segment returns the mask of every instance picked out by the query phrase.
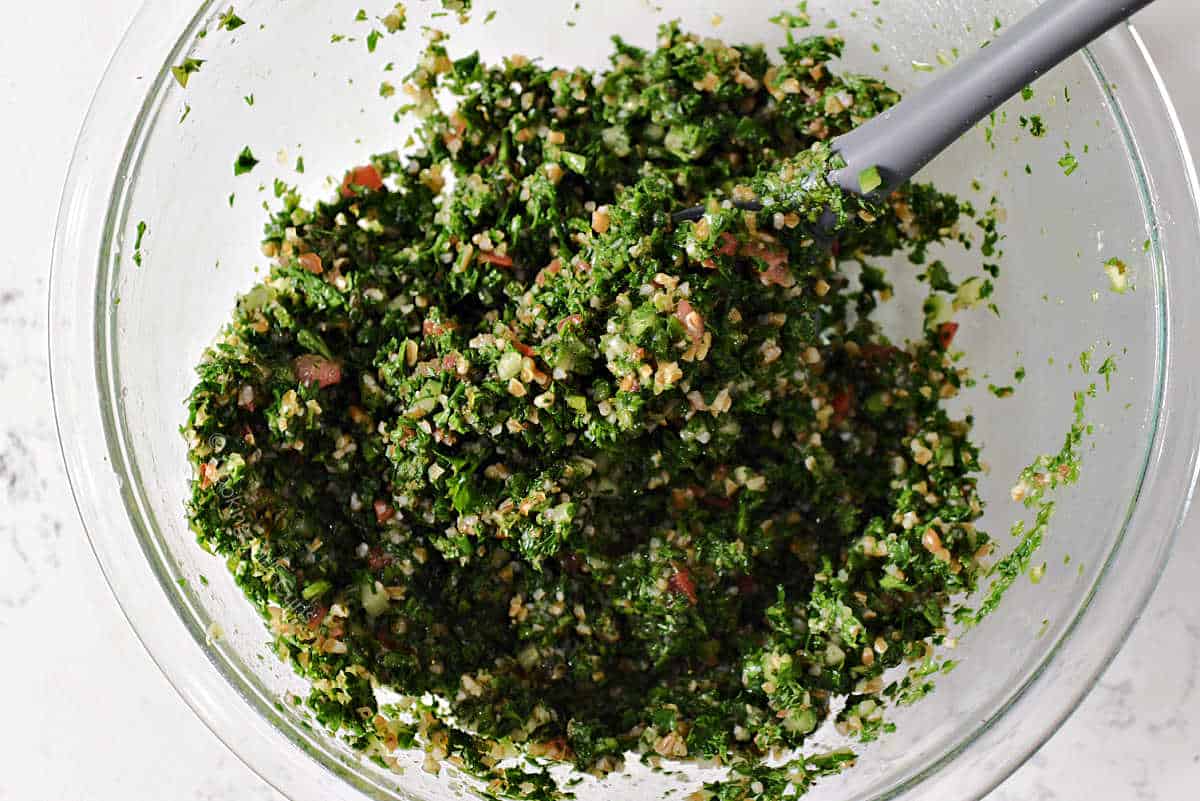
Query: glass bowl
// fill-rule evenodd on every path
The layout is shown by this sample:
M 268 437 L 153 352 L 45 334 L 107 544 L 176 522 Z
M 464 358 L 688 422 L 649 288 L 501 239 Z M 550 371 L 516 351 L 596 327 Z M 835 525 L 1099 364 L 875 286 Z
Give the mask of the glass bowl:
M 403 143 L 408 131 L 378 90 L 389 61 L 402 76 L 419 49 L 420 24 L 438 7 L 410 2 L 408 30 L 367 49 L 364 40 L 372 24 L 353 21 L 358 4 L 312 0 L 242 0 L 236 10 L 247 24 L 230 33 L 217 25 L 228 1 L 155 0 L 139 12 L 100 86 L 78 144 L 61 205 L 51 285 L 50 342 L 55 410 L 76 503 L 112 590 L 152 656 L 185 700 L 225 743 L 270 783 L 294 800 L 449 798 L 461 782 L 412 767 L 399 776 L 380 770 L 313 729 L 282 699 L 304 686 L 271 655 L 262 623 L 234 586 L 222 563 L 198 549 L 184 519 L 189 472 L 179 428 L 197 359 L 263 263 L 257 244 L 273 177 L 298 183 L 308 198 L 332 193 L 327 177 Z M 963 317 L 959 339 L 980 382 L 957 403 L 974 411 L 989 470 L 981 485 L 989 506 L 983 524 L 1009 549 L 1008 526 L 1029 514 L 1008 497 L 1019 469 L 1039 453 L 1057 451 L 1071 419 L 1073 391 L 1101 384 L 1086 413 L 1093 426 L 1079 484 L 1059 495 L 1056 516 L 1038 560 L 1048 565 L 1040 583 L 1019 579 L 1000 610 L 961 640 L 955 655 L 960 664 L 924 702 L 891 713 L 899 732 L 863 748 L 857 767 L 818 786 L 812 799 L 977 799 L 1001 781 L 1049 737 L 1092 687 L 1147 602 L 1187 507 L 1194 482 L 1200 405 L 1199 325 L 1185 310 L 1200 308 L 1200 240 L 1195 173 L 1170 102 L 1135 30 L 1122 26 L 1037 83 L 1032 100 L 1018 99 L 932 164 L 924 176 L 984 207 L 992 193 L 1006 212 L 998 318 L 980 310 Z M 480 3 L 469 25 L 441 17 L 454 54 L 478 47 L 487 60 L 517 51 L 563 65 L 601 66 L 611 33 L 648 46 L 657 24 L 675 17 L 700 34 L 777 45 L 784 33 L 766 22 L 783 4 L 753 0 L 585 0 L 584 4 Z M 1030 0 L 808 1 L 816 33 L 832 17 L 849 44 L 841 68 L 882 75 L 902 90 L 913 88 L 1032 8 Z M 648 798 L 659 794 L 671 780 L 645 773 L 586 787 L 583 797 Z M 919 296 L 911 289 L 886 306 L 897 326 L 919 317 Z M 1091 349 L 1093 366 L 1111 354 L 1119 367 L 1107 392 L 1102 377 L 1083 374 L 1079 354 Z M 1113 256 L 1128 264 L 1134 289 L 1112 293 L 1102 265 Z M 264 162 L 249 176 L 235 177 L 231 165 L 246 145 Z M 187 56 L 204 61 L 183 88 L 170 71 Z M 1026 372 L 1014 397 L 996 398 L 987 384 L 1012 384 L 1018 366 Z M 1020 118 L 1037 113 L 1049 135 L 1030 137 Z M 134 261 L 140 221 L 146 223 L 140 266 Z M 1059 160 L 1070 151 L 1079 164 L 1071 175 Z

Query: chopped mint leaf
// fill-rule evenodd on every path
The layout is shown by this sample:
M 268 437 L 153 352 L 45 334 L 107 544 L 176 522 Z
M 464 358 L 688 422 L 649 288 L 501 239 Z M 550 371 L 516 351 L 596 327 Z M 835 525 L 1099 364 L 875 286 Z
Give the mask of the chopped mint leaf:
M 378 31 L 373 29 L 367 36 L 366 39 L 367 48 L 369 52 L 375 52 L 376 47 L 382 34 Z
M 190 114 L 191 110 L 191 105 L 185 104 L 184 110 L 179 120 L 179 124 L 182 124 L 187 118 Z
M 251 93 L 243 98 L 245 103 L 249 106 L 254 106 L 255 100 L 253 93 Z
M 491 21 L 495 19 L 497 12 L 493 9 L 488 12 L 483 20 L 484 24 L 490 23 Z
M 253 154 L 248 145 L 239 154 L 234 165 L 234 175 L 239 176 L 247 173 L 255 168 L 259 161 Z
M 182 88 L 186 88 L 191 75 L 199 71 L 205 60 L 188 57 L 180 64 L 172 67 L 171 71 L 176 80 Z
M 1028 101 L 1034 98 L 1034 91 L 1031 86 L 1025 86 L 1021 91 L 1021 96 L 1024 101 Z
M 359 9 L 356 14 L 354 18 L 357 22 L 367 21 L 368 18 L 365 9 Z
M 935 69 L 935 65 L 925 62 L 913 60 L 911 64 L 913 70 L 921 72 L 933 72 Z
M 299 156 L 296 161 L 295 166 L 295 172 L 303 174 L 305 171 L 304 159 L 303 156 Z

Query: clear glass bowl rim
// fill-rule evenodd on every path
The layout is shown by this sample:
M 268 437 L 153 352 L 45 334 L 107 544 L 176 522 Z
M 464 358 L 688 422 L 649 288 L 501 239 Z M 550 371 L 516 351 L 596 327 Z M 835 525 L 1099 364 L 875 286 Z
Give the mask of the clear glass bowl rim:
M 117 387 L 101 361 L 103 284 L 98 280 L 115 250 L 114 211 L 133 176 L 117 171 L 137 145 L 155 92 L 196 21 L 207 16 L 215 0 L 196 10 L 194 0 L 147 1 L 131 23 L 96 92 L 77 141 L 59 211 L 50 280 L 48 342 L 55 416 L 71 488 L 82 522 L 109 586 L 138 638 L 175 690 L 217 737 L 263 779 L 292 799 L 361 799 L 361 783 L 329 753 L 308 760 L 261 710 L 247 725 L 247 700 L 203 649 L 182 614 L 165 616 L 164 577 L 150 559 L 125 506 L 132 498 L 113 464 L 124 460 L 106 400 Z M 1035 678 L 1015 690 L 1007 707 L 928 767 L 897 782 L 882 798 L 917 799 L 944 787 L 960 799 L 979 799 L 1010 775 L 1062 725 L 1115 656 L 1147 603 L 1187 513 L 1196 483 L 1200 425 L 1200 362 L 1187 358 L 1200 344 L 1200 324 L 1173 310 L 1199 307 L 1200 293 L 1200 183 L 1176 111 L 1151 56 L 1132 25 L 1115 32 L 1125 56 L 1121 67 L 1137 71 L 1136 82 L 1156 91 L 1122 94 L 1117 115 L 1127 127 L 1126 140 L 1149 180 L 1148 211 L 1163 224 L 1152 243 L 1161 275 L 1161 383 L 1156 425 L 1142 488 L 1121 539 L 1115 547 L 1090 599 L 1065 635 L 1049 650 Z M 145 95 L 127 91 L 134 77 L 156 76 Z M 952 769 L 968 757 L 984 764 L 965 775 Z M 1120 569 L 1123 586 L 1102 580 Z

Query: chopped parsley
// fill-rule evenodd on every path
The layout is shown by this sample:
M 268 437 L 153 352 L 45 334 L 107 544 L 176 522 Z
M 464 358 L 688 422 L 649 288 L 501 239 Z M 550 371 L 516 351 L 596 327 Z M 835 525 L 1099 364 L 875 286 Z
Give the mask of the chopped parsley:
M 171 67 L 172 74 L 179 85 L 183 88 L 187 87 L 191 75 L 200 71 L 205 60 L 189 57 L 184 59 L 181 64 Z
M 930 657 L 952 619 L 976 619 L 958 600 L 978 589 L 990 536 L 975 526 L 983 511 L 971 417 L 951 417 L 947 403 L 972 381 L 952 346 L 960 316 L 991 298 L 996 263 L 956 282 L 929 251 L 969 247 L 965 219 L 984 230 L 980 259 L 999 259 L 995 204 L 984 213 L 930 185 L 909 183 L 885 198 L 844 194 L 828 182 L 831 140 L 900 100 L 883 81 L 831 71 L 843 48 L 836 36 L 795 37 L 807 16 L 779 15 L 789 35 L 776 60 L 759 46 L 709 46 L 670 23 L 649 51 L 619 40 L 608 71 L 558 70 L 517 55 L 491 66 L 474 53 L 452 61 L 439 34 L 404 83 L 414 91 L 415 143 L 349 170 L 335 196 L 307 205 L 281 180 L 262 246 L 271 273 L 237 302 L 229 327 L 200 363 L 184 429 L 193 471 L 188 517 L 201 545 L 225 558 L 238 585 L 267 621 L 279 655 L 312 684 L 306 703 L 321 726 L 387 765 L 397 748 L 425 748 L 429 771 L 447 760 L 484 780 L 495 797 L 567 798 L 579 771 L 612 773 L 631 755 L 658 764 L 714 759 L 727 773 L 704 790 L 723 801 L 788 798 L 855 761 L 849 749 L 801 758 L 795 754 L 824 720 L 865 742 L 890 733 L 887 709 L 919 700 L 954 663 Z M 891 342 L 873 314 L 892 289 L 883 262 L 904 253 L 928 284 L 925 331 L 912 342 Z M 812 225 L 831 214 L 838 248 L 810 236 Z M 700 221 L 672 223 L 671 211 L 709 201 Z M 883 184 L 877 170 L 865 170 L 859 181 L 866 195 Z M 720 201 L 756 198 L 765 208 L 746 213 Z M 246 146 L 234 166 L 240 176 L 259 163 Z M 402 701 L 381 706 L 374 687 L 395 688 Z M 1034 545 L 1025 546 L 1004 573 L 1026 568 Z
M 239 154 L 234 164 L 234 175 L 239 176 L 248 173 L 253 170 L 259 161 L 253 154 L 249 146 L 245 146 Z
M 137 266 L 141 266 L 143 262 L 142 246 L 144 238 L 148 230 L 147 223 L 143 220 L 138 222 L 136 228 L 136 238 L 134 248 L 133 260 Z
M 1077 170 L 1079 165 L 1077 159 L 1072 153 L 1068 151 L 1058 161 L 1058 165 L 1062 168 L 1065 175 L 1070 176 Z
M 1043 119 L 1040 115 L 1032 115 L 1028 117 L 1020 116 L 1018 119 L 1019 126 L 1024 129 L 1028 129 L 1031 135 L 1035 137 L 1044 137 L 1047 132 L 1047 128 Z
M 228 31 L 232 31 L 244 25 L 245 21 L 236 14 L 232 6 L 219 18 L 218 27 Z

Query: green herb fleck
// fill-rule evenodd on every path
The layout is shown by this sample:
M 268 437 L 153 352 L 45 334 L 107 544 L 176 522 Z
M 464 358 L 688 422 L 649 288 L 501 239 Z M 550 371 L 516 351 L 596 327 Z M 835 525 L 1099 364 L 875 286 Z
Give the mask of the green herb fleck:
M 859 174 L 858 179 L 860 191 L 865 195 L 872 193 L 882 185 L 883 181 L 877 166 L 872 166 L 863 170 Z
M 145 221 L 138 221 L 136 229 L 136 238 L 134 248 L 133 260 L 137 266 L 141 266 L 143 261 L 142 246 L 143 240 L 147 232 L 148 228 Z
M 245 146 L 239 154 L 234 165 L 234 176 L 240 176 L 253 170 L 259 161 L 253 154 L 249 146 Z
M 1058 160 L 1058 164 L 1063 170 L 1065 175 L 1070 176 L 1078 169 L 1079 164 L 1075 156 L 1068 151 Z
M 232 5 L 220 18 L 218 26 L 227 31 L 232 31 L 244 25 L 245 21 L 236 14 Z
M 199 72 L 205 60 L 188 57 L 184 59 L 182 63 L 171 68 L 172 74 L 180 86 L 184 88 L 188 86 L 189 79 L 192 74 Z
M 1130 288 L 1128 268 L 1125 262 L 1119 258 L 1114 257 L 1107 260 L 1104 264 L 1104 270 L 1110 282 L 1110 290 L 1119 294 L 1123 294 Z
M 1105 382 L 1105 387 L 1106 391 L 1111 391 L 1111 378 L 1117 371 L 1117 366 L 1114 357 L 1109 355 L 1102 363 L 1098 369 L 1099 373 L 1104 376 Z

